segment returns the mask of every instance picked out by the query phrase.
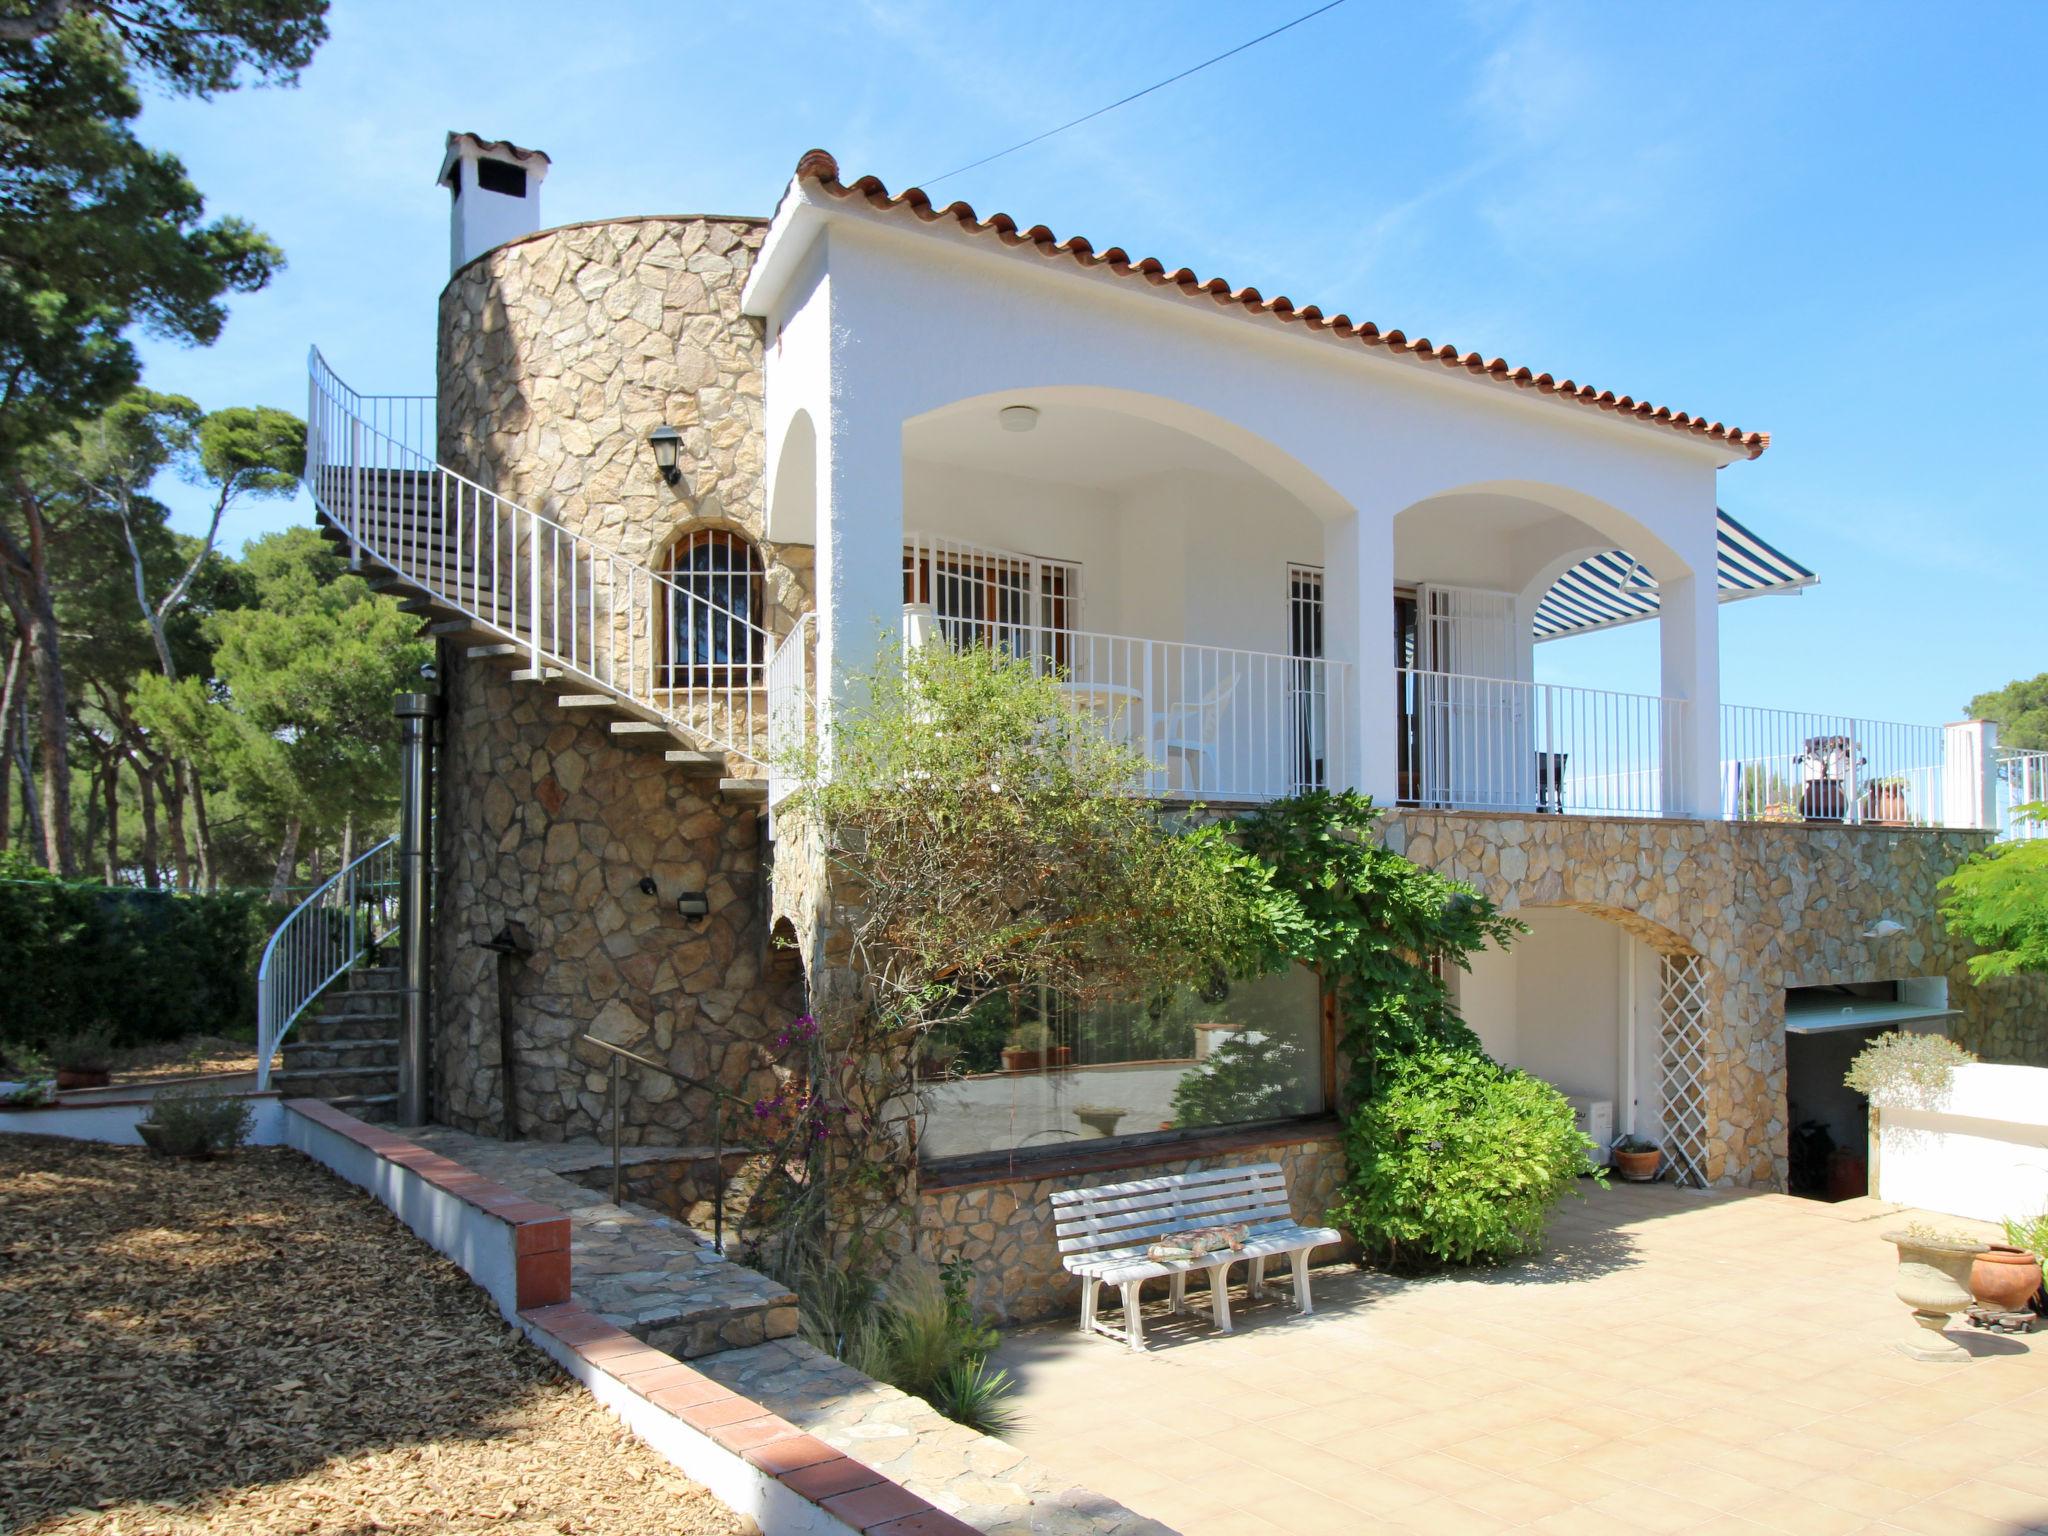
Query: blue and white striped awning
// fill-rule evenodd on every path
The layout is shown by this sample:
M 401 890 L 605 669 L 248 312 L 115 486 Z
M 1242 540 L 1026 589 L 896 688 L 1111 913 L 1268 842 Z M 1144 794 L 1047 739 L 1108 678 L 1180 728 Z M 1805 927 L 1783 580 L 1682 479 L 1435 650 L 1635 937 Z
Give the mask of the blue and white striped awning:
M 1614 550 L 1587 559 L 1561 576 L 1539 606 L 1534 621 L 1534 639 L 1539 642 L 1640 621 L 1657 615 L 1660 606 L 1656 579 L 1624 551 Z M 1756 536 L 1724 511 L 1718 511 L 1718 593 L 1721 603 L 1759 595 L 1795 591 L 1818 582 L 1816 574 Z

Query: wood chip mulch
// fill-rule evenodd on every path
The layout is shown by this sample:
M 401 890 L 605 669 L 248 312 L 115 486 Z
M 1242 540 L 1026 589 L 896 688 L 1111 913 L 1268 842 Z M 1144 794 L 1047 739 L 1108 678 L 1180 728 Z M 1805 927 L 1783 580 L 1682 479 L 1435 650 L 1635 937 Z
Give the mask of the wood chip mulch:
M 257 1053 L 253 1043 L 223 1036 L 193 1035 L 174 1041 L 132 1048 L 117 1053 L 112 1068 L 113 1083 L 123 1085 L 152 1085 L 193 1076 L 256 1071 Z
M 0 1134 L 0 1533 L 213 1533 L 501 1532 L 527 1536 L 723 1536 L 752 1528 L 632 1437 L 579 1386 L 506 1325 L 468 1278 L 413 1237 L 381 1205 L 290 1150 L 252 1148 L 213 1163 L 165 1162 L 142 1150 Z

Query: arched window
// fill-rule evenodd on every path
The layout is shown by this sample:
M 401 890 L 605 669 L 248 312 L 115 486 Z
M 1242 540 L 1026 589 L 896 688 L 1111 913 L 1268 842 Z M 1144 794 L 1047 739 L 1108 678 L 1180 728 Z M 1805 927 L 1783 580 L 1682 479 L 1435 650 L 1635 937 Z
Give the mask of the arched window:
M 765 657 L 763 569 L 757 548 L 743 536 L 725 529 L 690 530 L 670 545 L 663 561 L 667 687 L 757 687 Z

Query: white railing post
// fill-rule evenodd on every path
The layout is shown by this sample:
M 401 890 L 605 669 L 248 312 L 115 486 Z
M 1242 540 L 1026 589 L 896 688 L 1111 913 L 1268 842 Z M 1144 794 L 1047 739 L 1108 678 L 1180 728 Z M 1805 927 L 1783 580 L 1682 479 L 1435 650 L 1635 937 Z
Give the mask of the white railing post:
M 1996 723 L 1972 719 L 1943 726 L 1943 755 L 1941 825 L 1952 828 L 1998 829 Z
M 361 569 L 363 548 L 362 529 L 362 422 L 352 416 L 350 420 L 349 489 L 348 497 L 349 512 L 345 522 L 351 541 L 350 568 L 355 571 Z
M 541 529 L 538 520 L 529 518 L 526 523 L 529 543 L 529 610 L 528 615 L 530 664 L 537 677 L 542 667 L 540 602 L 542 564 L 540 542 Z

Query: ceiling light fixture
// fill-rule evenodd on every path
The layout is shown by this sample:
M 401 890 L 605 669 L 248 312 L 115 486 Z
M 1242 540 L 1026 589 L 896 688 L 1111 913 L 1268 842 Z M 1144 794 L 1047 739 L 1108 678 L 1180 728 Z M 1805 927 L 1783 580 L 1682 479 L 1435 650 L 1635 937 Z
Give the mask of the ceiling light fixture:
M 1013 404 L 1001 408 L 998 413 L 1000 423 L 1004 430 L 1019 433 L 1032 431 L 1036 425 L 1040 413 L 1037 407 L 1023 404 Z

